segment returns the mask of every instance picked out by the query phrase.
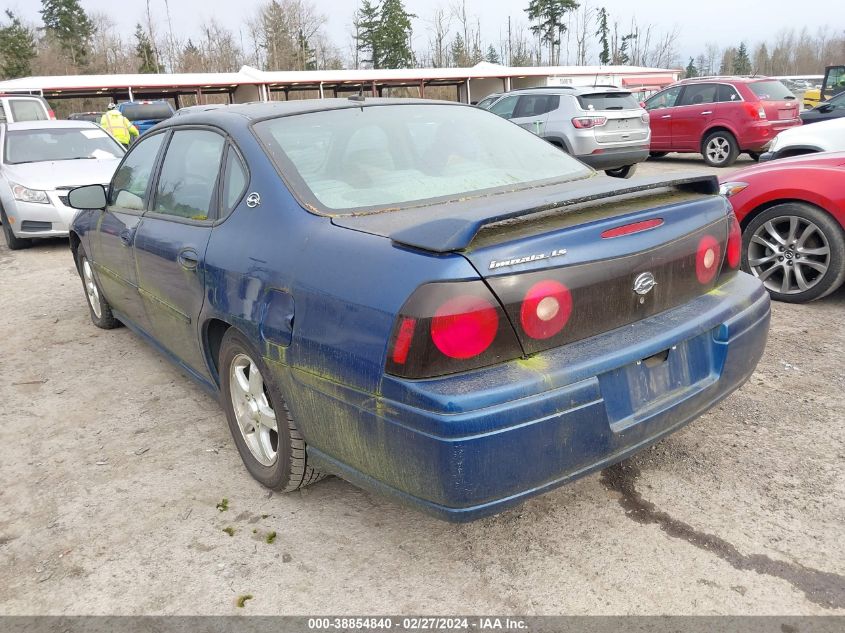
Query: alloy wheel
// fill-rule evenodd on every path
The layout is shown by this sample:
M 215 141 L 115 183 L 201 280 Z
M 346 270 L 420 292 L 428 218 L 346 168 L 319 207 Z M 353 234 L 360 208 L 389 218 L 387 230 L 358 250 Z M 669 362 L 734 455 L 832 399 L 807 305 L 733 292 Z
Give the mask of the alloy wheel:
M 82 264 L 83 274 L 83 279 L 87 297 L 90 306 L 95 315 L 99 319 L 102 315 L 102 311 L 98 288 L 93 275 L 93 271 L 89 261 L 86 257 Z
M 705 152 L 712 163 L 717 164 L 725 162 L 729 156 L 731 149 L 729 141 L 723 137 L 718 136 L 711 139 L 706 145 Z
M 804 218 L 793 216 L 779 216 L 771 219 L 757 228 L 750 240 L 748 247 L 748 265 L 755 276 L 762 281 L 767 289 L 784 294 L 795 294 L 807 291 L 817 285 L 824 277 L 830 266 L 830 247 L 824 232 L 814 223 Z
M 275 413 L 270 403 L 263 378 L 257 365 L 250 357 L 244 354 L 237 354 L 231 362 L 229 379 L 231 401 L 236 420 L 245 443 L 253 457 L 264 466 L 271 466 L 277 460 L 279 444 L 278 427 Z

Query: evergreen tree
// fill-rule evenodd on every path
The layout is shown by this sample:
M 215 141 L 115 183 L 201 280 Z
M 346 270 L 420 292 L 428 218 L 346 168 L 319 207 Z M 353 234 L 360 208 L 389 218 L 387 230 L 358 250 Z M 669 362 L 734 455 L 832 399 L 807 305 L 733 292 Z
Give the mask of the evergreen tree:
M 611 61 L 609 42 L 609 37 L 608 14 L 605 8 L 601 7 L 597 13 L 598 29 L 595 35 L 599 37 L 599 41 L 601 48 L 599 55 L 599 60 L 602 65 L 607 65 Z
M 531 25 L 531 30 L 534 34 L 539 36 L 540 40 L 547 43 L 549 47 L 549 64 L 555 64 L 555 49 L 559 50 L 561 34 L 566 31 L 565 19 L 566 13 L 577 9 L 579 5 L 575 0 L 529 0 L 529 5 L 525 10 L 530 20 L 536 20 L 537 24 Z
M 41 0 L 42 4 L 41 14 L 47 36 L 56 40 L 62 50 L 75 66 L 84 67 L 87 63 L 87 54 L 94 31 L 94 25 L 80 4 L 78 0 Z
M 485 60 L 489 63 L 496 64 L 500 64 L 500 59 L 498 53 L 491 43 L 488 47 L 487 52 L 485 56 Z
M 371 64 L 373 68 L 377 69 L 381 67 L 380 22 L 380 7 L 369 0 L 364 0 L 355 18 L 357 28 L 356 45 L 358 51 L 369 55 L 369 59 L 361 59 L 362 62 Z
M 416 17 L 405 10 L 402 0 L 384 0 L 380 13 L 377 34 L 380 52 L 380 68 L 406 68 L 413 65 L 414 57 L 409 45 L 411 30 L 411 18 Z
M 696 67 L 694 59 L 690 56 L 689 62 L 684 72 L 685 74 L 685 78 L 690 78 L 697 77 L 699 74 L 698 70 Z
M 453 40 L 450 50 L 453 67 L 463 67 L 467 65 L 467 53 L 465 43 L 459 32 Z
M 618 50 L 613 60 L 614 65 L 627 65 L 630 61 L 630 56 L 628 53 L 630 41 L 636 38 L 636 34 L 632 33 L 625 35 L 621 38 L 621 42 Z
M 150 39 L 140 24 L 137 24 L 135 33 L 136 45 L 135 53 L 139 61 L 138 72 L 144 74 L 154 74 L 163 72 L 163 67 L 157 62 L 155 52 Z
M 33 32 L 22 24 L 17 16 L 7 9 L 6 14 L 9 20 L 9 24 L 0 27 L 0 73 L 3 79 L 8 79 L 32 75 L 32 68 L 31 64 L 36 55 L 35 42 Z
M 739 75 L 749 75 L 751 72 L 751 64 L 746 46 L 742 41 L 734 56 L 732 69 L 734 74 Z

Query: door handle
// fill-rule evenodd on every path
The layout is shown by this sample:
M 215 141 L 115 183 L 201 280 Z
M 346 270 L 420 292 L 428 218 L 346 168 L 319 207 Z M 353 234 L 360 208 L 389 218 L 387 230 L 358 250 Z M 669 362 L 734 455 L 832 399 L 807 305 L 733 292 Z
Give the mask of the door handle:
M 703 115 L 708 115 L 712 114 L 712 111 L 704 111 L 699 114 Z
M 182 267 L 188 270 L 194 270 L 198 267 L 199 259 L 197 252 L 192 249 L 186 249 L 178 253 L 177 260 Z
M 130 246 L 132 243 L 135 231 L 135 228 L 126 228 L 119 233 L 119 237 L 121 242 L 126 246 Z
M 671 118 L 671 115 L 662 115 L 661 118 L 663 119 L 667 119 Z

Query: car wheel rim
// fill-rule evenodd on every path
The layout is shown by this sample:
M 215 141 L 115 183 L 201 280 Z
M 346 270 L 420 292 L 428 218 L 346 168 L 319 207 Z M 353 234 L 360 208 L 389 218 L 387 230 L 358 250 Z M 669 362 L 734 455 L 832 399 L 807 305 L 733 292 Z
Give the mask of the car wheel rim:
M 795 216 L 780 216 L 772 219 L 758 227 L 751 237 L 748 248 L 748 264 L 753 274 L 761 280 L 767 289 L 783 294 L 796 294 L 806 292 L 820 283 L 825 276 L 830 265 L 830 246 L 824 233 L 814 222 Z
M 84 258 L 83 263 L 83 280 L 89 304 L 96 317 L 100 319 L 102 313 L 98 288 L 94 278 L 92 268 L 88 260 Z
M 271 466 L 276 461 L 278 452 L 278 427 L 275 413 L 270 403 L 264 381 L 259 369 L 253 360 L 245 354 L 238 354 L 232 361 L 230 368 L 230 392 L 231 402 L 238 426 L 246 445 L 255 459 L 264 466 Z
M 707 157 L 714 163 L 720 163 L 725 162 L 730 152 L 730 145 L 726 138 L 720 137 L 715 137 L 708 142 L 706 149 Z

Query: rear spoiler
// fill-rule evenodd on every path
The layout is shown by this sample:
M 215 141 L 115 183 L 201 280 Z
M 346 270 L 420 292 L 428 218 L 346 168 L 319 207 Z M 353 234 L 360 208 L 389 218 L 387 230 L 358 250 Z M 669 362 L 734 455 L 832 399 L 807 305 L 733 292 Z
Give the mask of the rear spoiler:
M 472 198 L 368 214 L 332 217 L 332 221 L 335 225 L 389 238 L 395 243 L 437 253 L 465 250 L 483 227 L 503 221 L 557 209 L 564 213 L 567 207 L 598 200 L 631 194 L 649 190 L 670 188 L 707 195 L 717 195 L 719 188 L 718 178 L 708 175 L 689 175 L 668 179 L 661 177 L 640 178 L 624 181 L 618 179 L 597 177 Z

